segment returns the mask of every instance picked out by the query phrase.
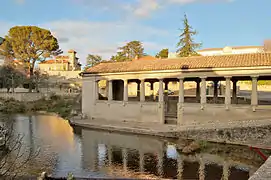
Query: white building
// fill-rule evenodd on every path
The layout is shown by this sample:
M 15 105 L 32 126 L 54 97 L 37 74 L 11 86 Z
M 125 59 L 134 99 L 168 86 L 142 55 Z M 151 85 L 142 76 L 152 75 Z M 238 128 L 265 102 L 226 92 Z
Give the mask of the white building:
M 215 56 L 220 55 L 237 54 L 245 54 L 256 53 L 260 53 L 264 51 L 264 47 L 262 46 L 239 46 L 233 47 L 227 46 L 223 48 L 208 48 L 200 50 L 197 51 L 197 53 L 203 56 Z M 177 53 L 169 53 L 169 58 L 173 58 L 177 57 Z

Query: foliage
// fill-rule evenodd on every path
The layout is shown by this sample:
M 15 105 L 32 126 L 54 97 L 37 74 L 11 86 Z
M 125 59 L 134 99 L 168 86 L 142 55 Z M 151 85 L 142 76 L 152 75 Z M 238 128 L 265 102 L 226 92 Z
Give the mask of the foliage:
M 24 80 L 25 82 L 26 77 L 24 73 L 20 71 L 17 70 L 11 66 L 7 66 L 5 65 L 0 67 L 0 88 L 7 88 L 7 92 L 9 92 L 11 88 L 15 88 L 22 84 L 23 84 Z
M 179 35 L 180 39 L 178 43 L 177 44 L 178 49 L 177 52 L 180 57 L 186 57 L 191 56 L 198 55 L 196 51 L 196 49 L 200 47 L 201 45 L 202 44 L 193 42 L 193 40 L 192 36 L 196 35 L 197 33 L 197 32 L 193 30 L 191 26 L 189 25 L 188 20 L 186 14 L 184 17 L 183 24 L 184 28 L 180 30 L 183 32 Z
M 98 55 L 88 54 L 87 59 L 87 63 L 85 68 L 88 69 L 86 68 L 92 67 L 101 62 L 102 62 L 102 57 Z
M 0 45 L 4 42 L 4 38 L 0 37 Z
M 34 75 L 34 68 L 37 61 L 41 61 L 48 57 L 62 53 L 59 47 L 57 39 L 53 36 L 49 30 L 44 29 L 34 26 L 15 26 L 10 29 L 7 36 L 5 36 L 5 41 L 0 47 L 0 54 L 5 56 L 14 58 L 22 61 L 27 68 L 31 79 Z M 30 84 L 29 90 L 32 91 L 32 84 Z
M 111 60 L 116 61 L 128 61 L 137 58 L 143 57 L 144 55 L 144 49 L 142 43 L 139 41 L 130 41 L 124 46 L 119 48 L 120 52 L 118 52 L 116 56 L 112 56 L 111 59 Z
M 0 179 L 15 179 L 15 178 L 18 174 L 22 173 L 22 170 L 26 164 L 30 162 L 39 154 L 39 149 L 38 151 L 34 151 L 30 149 L 23 148 L 23 142 L 22 144 L 23 138 L 24 136 L 20 134 L 15 134 L 13 131 L 13 125 L 8 124 L 4 126 L 0 126 L 1 145 L 0 148 Z
M 155 57 L 158 58 L 162 58 L 163 59 L 168 58 L 169 50 L 167 49 L 163 49 L 158 53 L 157 53 Z
M 70 116 L 73 104 L 74 104 L 74 99 L 69 97 L 63 97 L 55 95 L 52 95 L 49 99 L 45 99 L 45 98 L 35 101 L 31 102 L 23 102 L 12 99 L 4 100 L 6 99 L 0 99 L 1 104 L 0 107 L 0 112 L 6 114 L 27 113 L 31 113 L 39 111 L 53 112 L 58 114 L 62 117 L 64 118 L 68 118 Z

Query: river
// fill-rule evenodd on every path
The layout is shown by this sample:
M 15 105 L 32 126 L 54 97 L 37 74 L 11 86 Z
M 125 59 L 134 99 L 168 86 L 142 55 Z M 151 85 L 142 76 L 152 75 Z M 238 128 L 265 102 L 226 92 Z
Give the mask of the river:
M 186 155 L 179 153 L 178 147 L 182 146 L 182 142 L 174 140 L 157 138 L 153 137 L 114 133 L 84 129 L 79 129 L 75 134 L 73 129 L 69 126 L 68 122 L 58 117 L 46 115 L 30 116 L 24 116 L 20 115 L 8 120 L 2 117 L 2 122 L 13 125 L 14 133 L 23 135 L 23 151 L 31 154 L 34 158 L 25 167 L 24 172 L 31 175 L 36 175 L 44 171 L 58 177 L 65 176 L 71 171 L 75 177 L 123 177 L 127 178 L 132 177 L 145 179 L 152 178 L 167 178 L 171 179 L 180 178 L 184 180 L 192 179 L 211 180 L 221 179 L 223 176 L 227 176 L 229 180 L 247 180 L 261 165 L 264 162 L 258 154 L 252 151 L 247 146 L 234 146 L 222 144 L 212 144 L 208 146 L 209 148 L 193 155 Z M 35 152 L 39 152 L 38 156 L 34 157 Z

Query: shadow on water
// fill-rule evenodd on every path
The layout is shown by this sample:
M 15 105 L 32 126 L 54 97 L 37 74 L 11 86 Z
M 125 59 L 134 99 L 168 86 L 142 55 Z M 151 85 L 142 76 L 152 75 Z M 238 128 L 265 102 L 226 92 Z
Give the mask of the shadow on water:
M 155 179 L 159 178 L 180 179 L 186 180 L 191 179 L 195 180 L 199 179 L 212 180 L 220 179 L 227 176 L 229 180 L 247 180 L 261 165 L 264 162 L 259 155 L 252 151 L 247 146 L 239 146 L 211 143 L 205 143 L 203 150 L 197 153 L 189 155 L 181 153 L 182 146 L 186 143 L 176 141 L 145 136 L 113 133 L 102 131 L 95 131 L 84 129 L 72 129 L 67 122 L 55 116 L 19 116 L 15 117 L 13 123 L 16 133 L 24 134 L 24 145 L 34 151 L 40 147 L 40 154 L 33 161 L 29 163 L 24 171 L 28 174 L 36 175 L 43 171 L 46 171 L 58 177 L 65 176 L 71 171 L 76 177 L 116 177 L 144 179 Z

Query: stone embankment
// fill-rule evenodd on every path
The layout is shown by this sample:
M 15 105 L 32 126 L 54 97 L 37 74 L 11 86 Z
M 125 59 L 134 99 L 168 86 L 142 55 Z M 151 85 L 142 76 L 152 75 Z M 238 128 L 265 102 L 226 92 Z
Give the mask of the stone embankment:
M 271 157 L 269 157 L 265 163 L 252 175 L 253 176 L 248 179 L 250 180 L 270 180 L 271 178 Z

